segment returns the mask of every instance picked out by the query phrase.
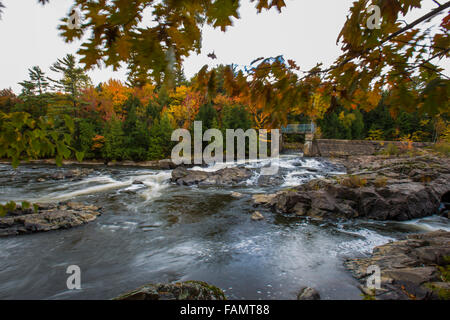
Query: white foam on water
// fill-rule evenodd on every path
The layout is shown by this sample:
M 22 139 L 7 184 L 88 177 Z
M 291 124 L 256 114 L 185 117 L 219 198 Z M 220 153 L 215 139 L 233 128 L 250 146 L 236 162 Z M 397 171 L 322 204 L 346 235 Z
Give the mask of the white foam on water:
M 145 185 L 138 184 L 134 184 L 124 189 L 123 191 L 133 191 L 138 190 L 146 187 L 145 186 Z
M 169 181 L 171 177 L 171 171 L 163 171 L 156 174 L 136 177 L 138 179 L 143 182 L 147 188 L 140 194 L 145 198 L 145 202 L 148 202 L 162 195 L 162 191 L 170 186 Z
M 128 221 L 123 222 L 110 224 L 103 224 L 99 227 L 103 230 L 107 230 L 113 232 L 115 232 L 119 230 L 134 230 L 137 228 L 138 224 L 139 223 Z
M 245 168 L 249 168 L 250 169 L 255 168 L 259 168 L 263 166 L 267 165 L 270 163 L 270 159 L 244 159 L 246 160 L 242 160 L 231 162 L 222 162 L 211 164 L 205 167 L 197 166 L 196 166 L 187 170 L 197 171 L 210 172 L 214 172 L 227 168 L 233 168 L 239 166 L 245 166 Z
M 119 181 L 114 179 L 109 176 L 100 176 L 98 177 L 91 178 L 84 180 L 87 183 L 91 183 L 96 182 L 100 184 L 98 185 L 84 188 L 70 192 L 59 194 L 54 193 L 40 199 L 39 198 L 39 202 L 68 200 L 79 196 L 92 194 L 102 192 L 109 190 L 118 189 L 128 186 L 132 185 L 132 180 L 130 179 L 126 181 Z
M 211 172 L 215 172 L 225 168 L 231 167 L 235 166 L 233 164 L 229 163 L 215 163 L 215 164 L 204 167 L 196 166 L 192 168 L 187 169 L 193 171 Z
M 259 179 L 261 175 L 260 173 L 255 173 L 244 183 L 248 186 L 252 186 L 257 184 Z
M 447 218 L 434 216 L 432 217 L 423 218 L 409 221 L 401 222 L 398 223 L 401 224 L 414 227 L 415 228 L 419 231 L 431 232 L 434 231 L 442 230 L 446 231 L 450 231 L 450 225 Z
M 347 234 L 354 234 L 360 238 L 358 239 L 342 242 L 337 244 L 336 249 L 336 254 L 347 255 L 354 255 L 355 252 L 358 252 L 362 254 L 368 254 L 372 253 L 373 249 L 378 246 L 383 245 L 390 242 L 395 240 L 394 238 L 386 236 L 381 235 L 374 231 L 366 229 L 350 232 L 346 231 Z
M 305 183 L 309 180 L 311 179 L 311 177 L 299 176 L 301 175 L 308 174 L 308 171 L 304 170 L 296 170 L 298 171 L 289 172 L 285 178 L 284 185 L 283 183 L 282 187 L 289 187 L 298 186 Z
M 168 182 L 171 176 L 171 171 L 163 171 L 161 172 L 144 172 L 147 174 L 141 174 L 130 176 L 125 180 L 121 181 L 113 179 L 111 176 L 101 176 L 88 178 L 71 184 L 67 184 L 67 188 L 80 187 L 78 186 L 97 184 L 92 186 L 82 187 L 77 190 L 66 192 L 62 192 L 52 193 L 44 197 L 35 200 L 34 202 L 45 202 L 69 200 L 80 196 L 93 194 L 113 190 L 123 189 L 125 191 L 145 189 L 142 194 L 146 201 L 150 200 L 161 195 L 161 191 L 169 186 Z M 137 180 L 141 181 L 144 185 L 137 185 L 132 183 Z

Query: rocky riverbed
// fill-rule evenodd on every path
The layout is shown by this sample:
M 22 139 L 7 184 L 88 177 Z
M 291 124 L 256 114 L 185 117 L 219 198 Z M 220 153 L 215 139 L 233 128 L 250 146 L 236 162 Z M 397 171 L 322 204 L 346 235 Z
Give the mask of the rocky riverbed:
M 375 248 L 372 255 L 368 258 L 348 259 L 345 265 L 361 283 L 360 289 L 369 297 L 381 300 L 409 300 L 450 299 L 450 232 L 438 231 L 429 233 L 410 235 L 403 240 L 389 243 Z M 368 289 L 366 285 L 367 271 L 370 265 L 380 267 L 381 275 L 380 289 Z
M 175 169 L 168 163 L 163 171 L 132 164 L 54 167 L 47 164 L 24 165 L 15 170 L 7 165 L 0 165 L 0 201 L 40 203 L 39 211 L 17 210 L 2 219 L 0 230 L 5 235 L 31 234 L 25 237 L 0 237 L 0 299 L 107 299 L 129 292 L 124 298 L 153 299 L 212 298 L 212 285 L 222 289 L 228 299 L 360 299 L 359 278 L 354 278 L 344 265 L 348 258 L 366 259 L 375 247 L 403 239 L 408 235 L 441 229 L 450 231 L 448 220 L 448 164 L 446 160 L 430 157 L 401 158 L 355 157 L 344 159 L 303 158 L 298 155 L 284 155 L 280 158 L 278 174 L 271 176 L 260 174 L 271 162 L 231 163 Z M 83 270 L 82 291 L 65 290 L 68 265 L 79 265 Z M 188 280 L 201 280 L 211 285 L 185 285 Z M 430 277 L 431 284 L 436 287 L 439 279 Z M 153 283 L 130 292 L 146 283 Z
M 324 179 L 316 179 L 300 186 L 278 192 L 274 194 L 257 195 L 253 196 L 255 205 L 267 207 L 278 213 L 312 217 L 318 219 L 343 219 L 366 218 L 376 220 L 389 220 L 404 221 L 439 214 L 449 217 L 450 167 L 450 162 L 448 158 L 439 158 L 431 156 L 424 156 L 412 158 L 390 158 L 370 156 L 366 157 L 350 157 L 346 159 L 337 159 L 333 161 L 347 167 L 348 174 Z

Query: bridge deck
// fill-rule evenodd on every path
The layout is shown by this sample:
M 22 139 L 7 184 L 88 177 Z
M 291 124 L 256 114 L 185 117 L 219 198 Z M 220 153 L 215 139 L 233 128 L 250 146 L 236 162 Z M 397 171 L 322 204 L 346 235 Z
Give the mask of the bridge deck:
M 281 130 L 283 134 L 297 134 L 314 133 L 316 128 L 315 129 L 315 125 L 313 123 L 311 124 L 290 124 L 285 127 L 281 127 L 283 128 Z

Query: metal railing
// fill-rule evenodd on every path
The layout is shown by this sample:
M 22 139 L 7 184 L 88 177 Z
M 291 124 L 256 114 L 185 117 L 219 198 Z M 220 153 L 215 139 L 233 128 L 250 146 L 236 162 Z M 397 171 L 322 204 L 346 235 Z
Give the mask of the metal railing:
M 283 134 L 287 134 L 306 133 L 314 133 L 316 128 L 314 123 L 310 123 L 312 124 L 290 124 L 285 127 L 281 127 L 283 128 L 281 130 Z

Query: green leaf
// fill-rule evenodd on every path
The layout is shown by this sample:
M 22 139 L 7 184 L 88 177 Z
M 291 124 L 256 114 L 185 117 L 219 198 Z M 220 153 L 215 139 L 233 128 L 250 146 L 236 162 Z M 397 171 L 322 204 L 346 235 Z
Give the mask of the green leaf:
M 75 152 L 76 158 L 78 162 L 82 162 L 85 155 L 85 153 L 83 152 L 76 152 L 76 154 Z
M 67 115 L 65 115 L 65 123 L 70 132 L 71 133 L 73 134 L 75 130 L 75 125 L 73 120 L 71 116 Z
M 31 204 L 29 202 L 25 201 L 23 201 L 21 205 L 22 209 L 22 210 L 26 210 L 30 208 L 31 206 Z
M 7 213 L 6 210 L 5 206 L 1 205 L 0 206 L 0 217 L 4 217 L 6 214 Z
M 57 156 L 56 154 L 55 161 L 56 161 L 56 165 L 60 167 L 62 166 L 62 161 L 63 159 L 61 155 L 59 153 Z
M 13 157 L 12 162 L 12 164 L 13 168 L 17 168 L 19 166 L 20 162 L 18 158 L 17 157 Z
M 6 210 L 9 211 L 14 211 L 16 208 L 16 203 L 12 201 L 8 202 L 5 206 Z

